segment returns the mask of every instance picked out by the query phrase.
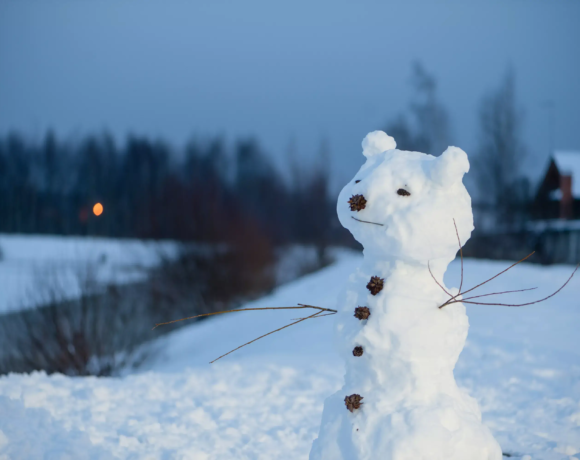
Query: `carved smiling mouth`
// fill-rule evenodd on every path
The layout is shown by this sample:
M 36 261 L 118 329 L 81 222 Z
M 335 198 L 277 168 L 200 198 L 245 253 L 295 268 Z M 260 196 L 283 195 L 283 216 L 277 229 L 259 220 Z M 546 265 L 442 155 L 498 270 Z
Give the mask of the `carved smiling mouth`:
M 372 224 L 380 226 L 384 226 L 384 224 L 372 222 L 359 219 L 358 219 L 353 216 L 351 216 L 351 218 L 359 222 Z

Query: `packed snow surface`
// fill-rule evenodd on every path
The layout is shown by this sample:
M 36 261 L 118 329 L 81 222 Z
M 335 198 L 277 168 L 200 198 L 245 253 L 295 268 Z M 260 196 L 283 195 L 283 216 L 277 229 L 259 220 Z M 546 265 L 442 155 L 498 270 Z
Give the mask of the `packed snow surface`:
M 240 312 L 196 323 L 171 334 L 159 342 L 157 360 L 139 373 L 120 378 L 69 378 L 58 375 L 11 375 L 0 378 L 0 459 L 150 459 L 273 460 L 306 459 L 318 432 L 324 399 L 343 385 L 344 363 L 332 345 L 334 317 L 306 321 L 252 344 L 211 365 L 207 362 L 251 339 L 286 324 L 300 312 Z M 478 400 L 484 421 L 510 458 L 541 460 L 580 459 L 580 307 L 580 279 L 574 278 L 562 292 L 544 303 L 521 308 L 468 306 L 469 338 L 454 371 L 458 384 Z M 279 288 L 272 294 L 245 307 L 284 306 L 302 302 L 332 308 L 347 278 L 361 264 L 362 256 L 345 252 L 336 264 Z M 537 291 L 511 295 L 519 301 L 531 300 L 553 292 L 571 273 L 573 266 L 543 267 L 524 263 L 491 282 L 481 293 L 540 286 Z M 506 268 L 511 263 L 465 260 L 465 285 L 470 287 Z M 445 278 L 447 286 L 459 286 L 460 268 L 457 260 L 451 264 Z

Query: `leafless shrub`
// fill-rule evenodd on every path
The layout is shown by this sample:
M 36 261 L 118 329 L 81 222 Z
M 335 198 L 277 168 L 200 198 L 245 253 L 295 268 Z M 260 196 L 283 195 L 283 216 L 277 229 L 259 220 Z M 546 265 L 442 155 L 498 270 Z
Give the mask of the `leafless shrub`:
M 150 304 L 142 294 L 142 286 L 134 284 L 120 287 L 98 285 L 95 265 L 88 265 L 70 270 L 60 271 L 56 269 L 45 270 L 36 277 L 35 288 L 33 299 L 36 307 L 13 312 L 0 318 L 0 373 L 15 372 L 30 372 L 35 370 L 81 376 L 90 375 L 104 376 L 116 374 L 128 366 L 138 363 L 148 355 L 148 349 L 142 345 L 153 337 L 149 326 L 151 319 Z
M 232 230 L 230 238 L 223 243 L 211 244 L 181 244 L 176 257 L 162 258 L 162 262 L 151 274 L 148 286 L 156 320 L 149 325 L 192 313 L 201 314 L 223 310 L 240 304 L 244 301 L 255 298 L 272 289 L 275 284 L 275 254 L 272 246 L 266 237 L 250 224 L 246 223 Z

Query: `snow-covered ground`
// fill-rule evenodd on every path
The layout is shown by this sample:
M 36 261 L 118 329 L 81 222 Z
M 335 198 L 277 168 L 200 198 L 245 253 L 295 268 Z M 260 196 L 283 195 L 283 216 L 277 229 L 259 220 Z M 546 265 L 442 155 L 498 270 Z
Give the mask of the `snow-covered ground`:
M 0 313 L 31 307 L 43 302 L 38 293 L 38 285 L 58 285 L 59 293 L 66 298 L 74 298 L 80 294 L 79 277 L 90 270 L 98 283 L 124 283 L 142 280 L 146 275 L 146 269 L 158 264 L 163 257 L 171 257 L 176 253 L 177 245 L 169 241 L 159 242 L 138 240 L 89 237 L 71 237 L 44 235 L 16 235 L 0 234 Z
M 45 290 L 39 288 L 56 288 L 63 299 L 71 299 L 79 296 L 83 288 L 78 284 L 89 272 L 97 284 L 120 284 L 134 282 L 145 279 L 148 269 L 156 266 L 164 259 L 170 259 L 178 254 L 179 244 L 172 241 L 161 241 L 92 237 L 78 237 L 46 235 L 28 235 L 0 234 L 0 314 L 41 305 L 45 300 Z M 279 250 L 276 255 L 275 277 L 277 285 L 293 280 L 306 271 L 312 270 L 318 262 L 315 247 L 300 245 L 293 245 Z M 340 253 L 340 248 L 331 248 L 328 252 L 331 259 Z
M 309 320 L 256 342 L 211 365 L 207 362 L 243 343 L 301 316 L 300 312 L 235 312 L 195 324 L 177 331 L 159 341 L 157 359 L 138 373 L 121 378 L 69 378 L 58 375 L 12 375 L 0 378 L 0 459 L 230 459 L 306 459 L 319 424 L 324 399 L 342 385 L 343 363 L 334 351 L 331 332 L 333 317 Z M 455 370 L 457 381 L 479 400 L 483 417 L 507 455 L 528 460 L 580 459 L 580 275 L 556 296 L 543 303 L 521 308 L 467 306 L 471 325 L 468 342 Z M 283 306 L 307 303 L 332 308 L 346 278 L 361 260 L 359 256 L 345 251 L 334 265 L 278 288 L 274 293 L 245 307 Z M 511 294 L 510 299 L 521 301 L 538 298 L 555 290 L 571 273 L 572 267 L 522 264 L 481 289 L 481 293 L 540 286 L 530 293 Z M 504 269 L 509 263 L 465 260 L 465 286 L 470 287 Z M 446 276 L 447 286 L 459 286 L 459 261 L 453 262 Z

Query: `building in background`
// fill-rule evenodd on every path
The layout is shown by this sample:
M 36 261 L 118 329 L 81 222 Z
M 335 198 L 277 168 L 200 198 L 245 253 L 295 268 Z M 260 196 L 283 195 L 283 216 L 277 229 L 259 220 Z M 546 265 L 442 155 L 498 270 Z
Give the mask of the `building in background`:
M 487 227 L 479 225 L 480 229 L 470 240 L 464 250 L 464 256 L 481 258 L 519 260 L 534 251 L 534 255 L 527 261 L 546 264 L 561 263 L 576 264 L 580 262 L 580 150 L 576 151 L 554 151 L 551 155 L 547 166 L 529 203 L 526 207 L 525 218 L 519 225 L 509 225 L 499 226 L 493 223 Z M 480 205 L 474 207 L 480 224 L 486 220 L 493 222 L 494 210 L 493 205 Z
M 540 184 L 532 206 L 531 212 L 533 220 L 559 219 L 571 220 L 580 218 L 580 151 L 554 151 L 550 157 L 550 161 L 547 169 Z

